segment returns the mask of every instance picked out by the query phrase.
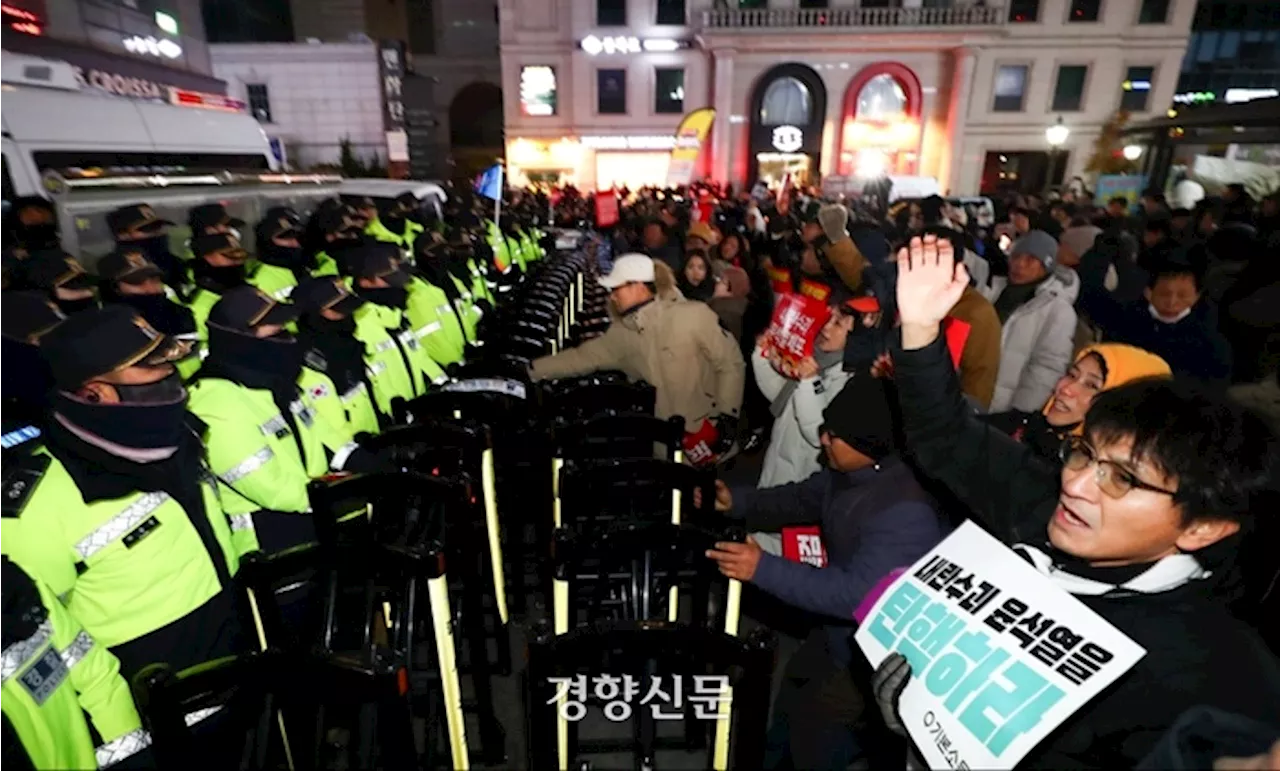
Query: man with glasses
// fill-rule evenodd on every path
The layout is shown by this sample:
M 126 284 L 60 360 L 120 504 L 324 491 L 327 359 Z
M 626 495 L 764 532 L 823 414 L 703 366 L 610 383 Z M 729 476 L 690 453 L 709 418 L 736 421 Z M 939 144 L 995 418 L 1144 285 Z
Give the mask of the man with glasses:
M 1144 647 L 1148 653 L 1134 668 L 1069 719 L 1027 756 L 1020 768 L 1133 767 L 1183 711 L 1195 705 L 1211 705 L 1280 727 L 1280 672 L 1275 659 L 1246 625 L 1228 613 L 1220 589 L 1258 515 L 1272 516 L 1274 438 L 1262 423 L 1227 403 L 1165 380 L 1131 383 L 1098 395 L 1086 415 L 1083 433 L 1064 443 L 1060 473 L 1034 460 L 1034 451 L 980 422 L 964 404 L 938 325 L 968 282 L 962 265 L 955 265 L 947 241 L 916 239 L 899 254 L 898 298 L 903 343 L 893 358 L 908 451 L 926 474 L 944 484 L 983 525 L 1054 582 Z

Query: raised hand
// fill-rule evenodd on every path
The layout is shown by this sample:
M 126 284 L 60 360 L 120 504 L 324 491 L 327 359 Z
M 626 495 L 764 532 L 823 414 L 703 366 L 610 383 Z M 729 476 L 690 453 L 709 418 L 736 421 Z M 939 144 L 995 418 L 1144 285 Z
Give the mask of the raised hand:
M 901 321 L 903 349 L 910 350 L 921 348 L 931 343 L 937 336 L 940 323 L 949 313 L 968 284 L 968 275 L 963 263 L 956 263 L 953 247 L 948 239 L 939 239 L 931 234 L 922 238 L 914 237 L 908 245 L 900 250 L 897 257 L 899 273 L 897 287 L 898 309 Z

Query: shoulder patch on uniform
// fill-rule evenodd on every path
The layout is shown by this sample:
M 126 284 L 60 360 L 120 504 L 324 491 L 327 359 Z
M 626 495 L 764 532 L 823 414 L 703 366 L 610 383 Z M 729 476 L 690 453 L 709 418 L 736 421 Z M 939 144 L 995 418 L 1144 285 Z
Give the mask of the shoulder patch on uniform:
M 43 705 L 67 676 L 69 669 L 58 652 L 50 645 L 38 659 L 20 675 L 19 679 L 23 687 L 38 705 Z
M 16 518 L 20 516 L 32 493 L 43 477 L 51 462 L 51 458 L 44 454 L 34 454 L 22 458 L 12 464 L 4 472 L 0 495 L 0 506 L 3 518 Z
M 322 372 L 327 371 L 327 359 L 318 350 L 312 349 L 304 355 L 304 362 L 307 367 Z

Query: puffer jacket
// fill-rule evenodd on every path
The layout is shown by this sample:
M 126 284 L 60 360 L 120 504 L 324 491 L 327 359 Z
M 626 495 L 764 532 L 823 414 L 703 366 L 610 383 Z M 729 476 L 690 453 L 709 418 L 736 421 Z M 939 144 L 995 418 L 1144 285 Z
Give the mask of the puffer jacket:
M 720 414 L 736 416 L 742 404 L 745 367 L 737 342 L 720 327 L 717 316 L 705 303 L 655 299 L 629 312 L 613 323 L 604 334 L 581 345 L 531 362 L 530 373 L 533 380 L 546 380 L 575 376 L 608 369 L 620 370 L 633 380 L 644 380 L 656 387 L 656 415 L 661 418 L 681 415 L 690 430 L 696 430 L 702 419 Z
M 1013 409 L 1031 413 L 1041 408 L 1072 359 L 1077 321 L 1077 315 L 1073 307 L 1079 290 L 1079 281 L 1074 271 L 1058 265 L 1029 300 L 1015 310 L 1003 324 L 999 372 L 989 411 L 994 413 Z M 1007 285 L 1007 277 L 992 277 L 991 287 L 983 293 L 993 304 Z
M 819 459 L 821 448 L 819 430 L 823 421 L 823 412 L 832 399 L 838 394 L 853 373 L 845 372 L 838 361 L 815 376 L 799 382 L 781 415 L 775 418 L 769 445 L 765 455 L 758 487 L 767 488 L 803 481 L 822 469 Z M 757 385 L 766 398 L 772 403 L 789 380 L 775 370 L 758 345 L 752 354 L 751 362 Z

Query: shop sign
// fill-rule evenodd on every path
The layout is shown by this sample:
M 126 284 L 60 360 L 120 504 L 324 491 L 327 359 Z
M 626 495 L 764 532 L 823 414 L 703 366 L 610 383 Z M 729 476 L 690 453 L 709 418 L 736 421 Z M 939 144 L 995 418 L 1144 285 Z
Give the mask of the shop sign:
M 795 126 L 783 125 L 774 128 L 772 134 L 772 146 L 780 152 L 791 153 L 800 149 L 803 144 L 803 133 L 801 129 Z
M 134 98 L 168 100 L 168 86 L 148 79 L 121 75 L 120 74 L 97 69 L 88 69 L 76 66 L 74 68 L 77 79 L 81 86 L 97 89 L 113 95 Z
M 620 35 L 599 37 L 595 35 L 590 35 L 580 41 L 580 48 L 589 55 L 593 56 L 601 54 L 612 55 L 616 54 L 661 53 L 672 52 L 688 46 L 688 41 L 671 39 L 641 39 L 637 37 Z
M 129 52 L 140 55 L 147 55 L 171 59 L 176 59 L 182 56 L 183 50 L 180 45 L 169 39 L 159 39 L 150 36 L 144 37 L 135 35 L 126 38 L 122 41 L 124 46 Z
M 14 31 L 35 36 L 43 35 L 45 19 L 43 12 L 43 3 L 40 3 L 39 12 L 10 3 L 6 2 L 0 5 L 0 14 L 6 27 Z
M 384 129 L 388 131 L 403 130 L 405 126 L 405 116 L 402 93 L 405 73 L 404 44 L 399 41 L 382 41 L 379 46 L 379 65 L 384 111 Z

